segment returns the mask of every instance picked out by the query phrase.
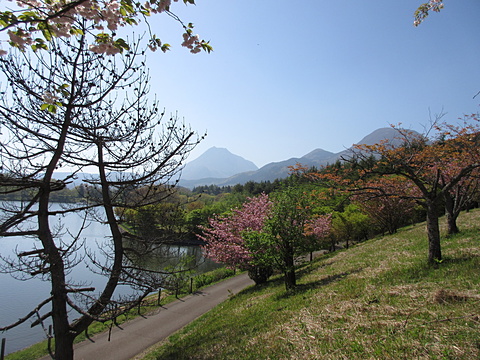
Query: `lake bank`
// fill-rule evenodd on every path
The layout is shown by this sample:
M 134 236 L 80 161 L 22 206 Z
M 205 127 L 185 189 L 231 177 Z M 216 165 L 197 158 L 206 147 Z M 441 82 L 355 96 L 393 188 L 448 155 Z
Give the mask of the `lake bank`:
M 5 326 L 13 323 L 27 314 L 40 303 L 50 296 L 50 283 L 37 278 L 21 281 L 16 280 L 9 274 L 0 274 L 0 288 L 4 289 L 0 294 L 0 326 Z M 156 255 L 157 259 L 150 259 L 151 263 L 157 263 L 160 268 L 165 260 L 169 262 L 164 266 L 173 266 L 177 263 L 180 256 L 187 255 L 194 258 L 197 265 L 196 272 L 206 272 L 219 266 L 211 261 L 203 258 L 201 250 L 198 245 L 188 246 L 183 241 L 181 245 L 167 245 L 162 251 L 158 251 Z M 7 339 L 6 348 L 6 354 L 11 353 L 46 339 L 49 322 L 44 320 L 45 332 L 41 325 L 31 328 L 30 324 L 37 318 L 33 318 L 25 323 L 3 333 L 1 337 Z M 98 249 L 107 247 L 109 233 L 106 225 L 96 222 L 92 222 L 82 232 L 81 239 L 84 244 L 77 254 L 80 258 L 84 257 L 87 250 L 99 258 Z M 68 279 L 97 289 L 102 289 L 106 282 L 105 278 L 91 270 L 83 260 L 75 266 L 69 274 Z M 30 251 L 36 242 L 32 238 L 18 237 L 4 237 L 1 244 L 0 255 L 15 258 L 15 252 Z M 63 224 L 67 224 L 69 232 L 74 233 L 83 225 L 83 219 L 74 213 L 59 217 Z M 119 285 L 114 296 L 120 296 L 132 291 L 129 287 Z M 61 208 L 63 204 L 53 204 L 53 209 Z M 163 253 L 165 254 L 165 258 L 160 259 Z M 44 311 L 48 312 L 47 306 Z

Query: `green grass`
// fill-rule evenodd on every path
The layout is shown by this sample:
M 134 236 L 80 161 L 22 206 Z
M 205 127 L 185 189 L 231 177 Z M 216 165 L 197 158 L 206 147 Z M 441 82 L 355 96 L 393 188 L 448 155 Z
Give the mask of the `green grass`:
M 265 285 L 249 288 L 225 302 L 169 338 L 144 357 L 144 360 L 165 359 L 480 359 L 480 211 L 474 211 L 460 216 L 459 225 L 463 233 L 442 239 L 444 261 L 435 269 L 427 265 L 427 242 L 424 224 L 401 229 L 396 235 L 373 239 L 349 249 L 324 256 L 298 270 L 298 288 L 292 292 L 285 292 L 282 277 L 275 277 Z
M 209 272 L 195 276 L 193 284 L 193 290 L 195 291 L 207 286 L 212 285 L 224 279 L 231 277 L 235 275 L 234 271 L 224 268 L 219 268 Z M 22 350 L 10 354 L 4 357 L 7 360 L 24 360 L 37 359 L 48 354 L 47 341 L 42 341 Z M 140 312 L 135 308 L 128 313 L 120 316 L 116 319 L 118 325 L 138 316 L 143 315 L 157 308 L 158 294 L 153 294 L 144 299 L 144 306 L 140 307 Z M 111 326 L 115 326 L 110 320 L 104 323 L 98 322 L 94 322 L 89 326 L 88 335 L 92 336 L 101 332 L 108 331 Z M 161 305 L 164 305 L 176 300 L 174 295 L 165 292 L 162 294 Z M 75 344 L 87 339 L 86 334 L 82 332 L 75 340 Z M 189 289 L 179 294 L 180 296 L 188 294 Z M 54 342 L 52 339 L 52 348 L 54 348 Z M 184 288 L 189 288 L 189 283 Z

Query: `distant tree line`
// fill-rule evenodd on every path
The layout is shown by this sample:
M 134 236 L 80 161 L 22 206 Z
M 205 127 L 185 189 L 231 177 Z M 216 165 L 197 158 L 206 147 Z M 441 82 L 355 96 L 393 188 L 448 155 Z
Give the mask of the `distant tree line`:
M 81 202 L 85 197 L 85 185 L 82 185 L 72 188 L 65 187 L 62 189 L 52 193 L 50 197 L 51 202 L 62 203 L 74 203 Z M 23 189 L 18 192 L 16 188 L 9 191 L 9 186 L 0 186 L 0 201 L 26 201 L 30 199 L 32 195 L 32 189 Z
M 243 193 L 251 195 L 258 195 L 262 193 L 268 194 L 279 188 L 282 183 L 286 179 L 277 179 L 272 182 L 270 181 L 260 181 L 262 182 L 249 181 L 244 184 L 228 185 L 229 186 L 208 185 L 198 186 L 193 188 L 192 193 L 197 194 L 202 194 L 217 195 L 227 193 Z

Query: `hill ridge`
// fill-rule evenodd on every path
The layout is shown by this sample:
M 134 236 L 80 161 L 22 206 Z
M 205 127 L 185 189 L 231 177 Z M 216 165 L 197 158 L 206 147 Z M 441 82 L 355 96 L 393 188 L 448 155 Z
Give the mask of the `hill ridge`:
M 269 163 L 256 170 L 252 169 L 245 171 L 236 173 L 226 177 L 209 175 L 203 178 L 189 178 L 186 176 L 182 176 L 178 185 L 192 189 L 197 186 L 207 185 L 228 186 L 233 186 L 237 184 L 244 184 L 249 181 L 259 182 L 266 181 L 272 181 L 284 178 L 288 176 L 290 171 L 289 166 L 294 166 L 298 163 L 308 167 L 319 167 L 334 163 L 343 157 L 349 157 L 352 153 L 353 144 L 350 148 L 337 153 L 330 152 L 320 148 L 315 149 L 300 158 L 294 157 L 281 161 Z M 365 144 L 372 145 L 386 139 L 392 140 L 398 135 L 398 131 L 391 127 L 383 127 L 375 130 L 361 139 L 357 144 Z M 190 163 L 186 164 L 185 168 L 188 168 Z

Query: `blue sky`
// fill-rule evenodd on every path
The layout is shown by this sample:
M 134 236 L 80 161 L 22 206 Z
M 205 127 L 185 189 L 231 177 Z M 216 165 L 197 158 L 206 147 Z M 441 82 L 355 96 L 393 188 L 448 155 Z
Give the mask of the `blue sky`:
M 152 90 L 168 113 L 177 111 L 199 133 L 207 132 L 207 137 L 192 153 L 189 160 L 193 160 L 210 147 L 224 147 L 261 167 L 267 163 L 302 156 L 317 148 L 338 152 L 358 141 L 373 130 L 401 122 L 404 126 L 420 131 L 436 113 L 446 112 L 445 119 L 453 123 L 464 114 L 478 112 L 480 96 L 473 98 L 480 89 L 480 21 L 480 2 L 476 0 L 445 0 L 445 8 L 440 14 L 434 13 L 416 29 L 413 25 L 413 12 L 422 1 L 407 0 L 399 1 L 388 0 L 342 1 L 306 0 L 299 2 L 279 0 L 196 0 L 197 6 L 184 6 L 182 2 L 174 3 L 172 10 L 184 20 L 195 24 L 195 31 L 214 46 L 214 53 L 193 55 L 179 45 L 181 41 L 181 27 L 166 16 L 159 16 L 152 22 L 152 29 L 163 41 L 172 44 L 172 50 L 166 54 L 160 52 L 147 55 L 152 77 Z

